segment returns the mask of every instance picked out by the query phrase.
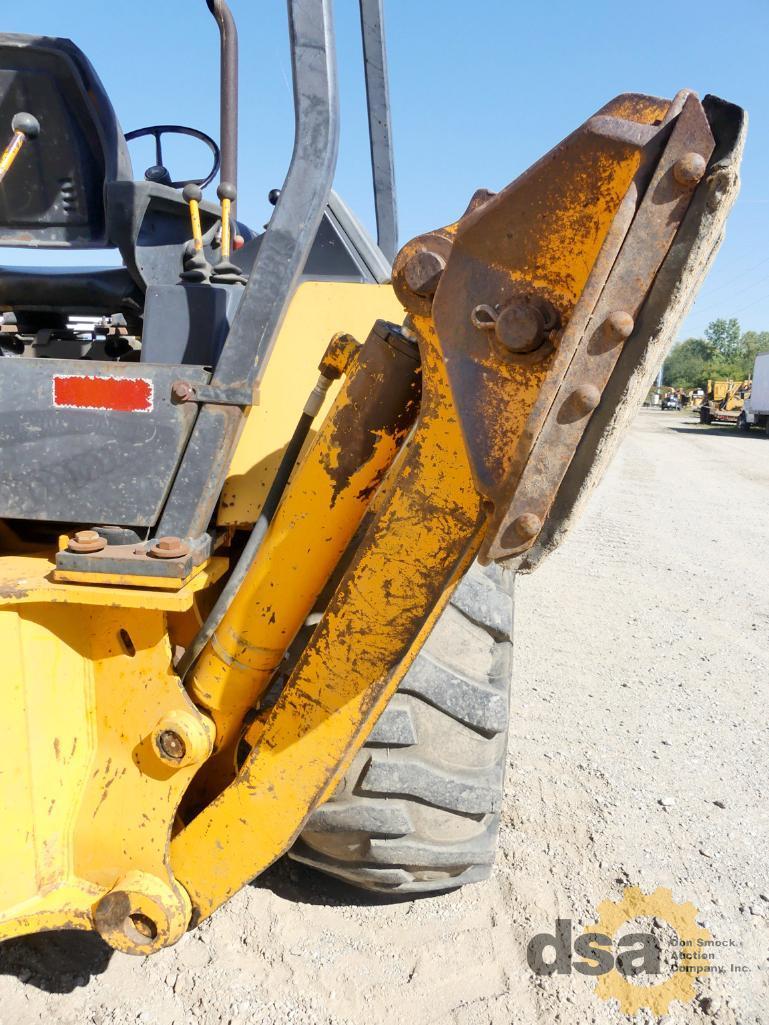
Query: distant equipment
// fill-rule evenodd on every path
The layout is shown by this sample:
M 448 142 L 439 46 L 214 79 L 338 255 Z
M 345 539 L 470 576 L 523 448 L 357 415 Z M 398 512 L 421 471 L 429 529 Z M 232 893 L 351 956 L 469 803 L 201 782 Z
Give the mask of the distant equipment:
M 707 380 L 707 393 L 699 409 L 700 422 L 706 424 L 716 422 L 737 423 L 742 412 L 745 400 L 750 395 L 751 387 L 751 380 L 738 381 L 726 380 Z
M 737 421 L 738 428 L 747 432 L 751 427 L 762 427 L 769 437 L 769 352 L 763 352 L 756 355 L 753 373 L 752 388 Z

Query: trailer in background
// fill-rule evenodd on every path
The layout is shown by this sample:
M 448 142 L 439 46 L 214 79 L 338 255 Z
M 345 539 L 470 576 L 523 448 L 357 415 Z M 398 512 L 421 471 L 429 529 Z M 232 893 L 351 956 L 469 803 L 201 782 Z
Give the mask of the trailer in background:
M 738 423 L 741 416 L 745 401 L 750 394 L 751 386 L 751 381 L 713 380 L 707 380 L 707 392 L 698 410 L 701 423 L 721 422 L 732 423 Z
M 755 426 L 762 427 L 769 437 L 769 352 L 763 352 L 756 355 L 753 373 L 753 381 L 752 388 L 737 422 L 739 428 L 746 431 Z

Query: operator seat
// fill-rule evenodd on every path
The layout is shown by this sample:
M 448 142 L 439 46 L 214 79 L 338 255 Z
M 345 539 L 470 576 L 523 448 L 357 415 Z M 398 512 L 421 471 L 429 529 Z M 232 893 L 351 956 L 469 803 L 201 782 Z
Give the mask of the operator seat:
M 0 187 L 0 309 L 22 314 L 27 327 L 47 326 L 73 315 L 100 316 L 122 313 L 143 318 L 143 359 L 189 362 L 176 351 L 189 349 L 187 337 L 196 321 L 205 337 L 213 334 L 190 298 L 194 289 L 186 288 L 189 301 L 176 294 L 190 232 L 189 210 L 179 190 L 156 181 L 135 181 L 126 142 L 108 95 L 90 62 L 74 43 L 66 39 L 0 33 L 0 148 L 10 137 L 12 116 L 24 110 L 40 120 L 40 136 L 24 147 Z M 304 272 L 310 278 L 385 282 L 390 278 L 391 266 L 341 200 L 332 193 Z M 50 249 L 119 249 L 124 266 L 70 270 L 2 266 L 2 246 Z M 249 275 L 261 239 L 240 222 L 237 230 L 247 244 L 234 260 Z M 205 201 L 199 205 L 204 235 L 220 223 L 219 206 Z M 176 314 L 179 336 L 177 347 L 167 337 L 166 325 Z M 174 307 L 158 306 L 159 290 Z M 200 360 L 211 362 L 211 353 Z
M 102 314 L 126 309 L 141 310 L 145 287 L 154 280 L 176 281 L 181 264 L 181 251 L 189 235 L 188 209 L 179 191 L 157 183 L 135 182 L 126 142 L 108 95 L 90 62 L 75 44 L 66 39 L 0 33 L 0 146 L 5 145 L 13 116 L 22 110 L 34 114 L 41 124 L 40 137 L 25 147 L 0 187 L 0 246 L 57 249 L 119 249 L 126 267 L 55 270 L 0 267 L 0 308 L 61 313 Z M 218 208 L 203 203 L 204 230 L 216 222 Z

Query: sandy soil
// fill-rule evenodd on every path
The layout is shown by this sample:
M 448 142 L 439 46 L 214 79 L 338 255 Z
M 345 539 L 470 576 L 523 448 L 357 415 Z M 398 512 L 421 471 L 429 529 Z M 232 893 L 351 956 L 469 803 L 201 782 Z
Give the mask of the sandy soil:
M 716 966 L 726 969 L 698 981 L 696 1001 L 670 1005 L 669 1023 L 764 1023 L 769 1021 L 769 860 L 767 707 L 769 602 L 769 441 L 761 435 L 695 425 L 690 417 L 644 410 L 638 417 L 583 520 L 564 546 L 532 576 L 519 581 L 514 709 L 508 787 L 500 854 L 490 882 L 436 898 L 393 903 L 368 899 L 283 861 L 177 946 L 146 961 L 113 954 L 92 935 L 65 934 L 22 939 L 0 946 L 0 1023 L 39 1023 L 259 1025 L 269 1023 L 378 1025 L 400 1020 L 419 1025 L 652 1022 L 646 1010 L 631 1019 L 594 994 L 595 981 L 576 973 L 540 978 L 526 965 L 526 947 L 534 933 L 553 932 L 556 916 L 590 923 L 602 899 L 618 900 L 625 886 L 670 887 L 677 902 L 693 901 L 714 937 L 736 944 L 719 952 Z

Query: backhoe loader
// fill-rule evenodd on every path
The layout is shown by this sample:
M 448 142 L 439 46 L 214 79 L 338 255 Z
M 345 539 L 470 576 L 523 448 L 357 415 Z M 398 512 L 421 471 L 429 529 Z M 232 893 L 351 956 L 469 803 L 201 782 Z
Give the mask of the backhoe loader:
M 0 590 L 3 672 L 0 938 L 64 927 L 95 930 L 117 950 L 144 956 L 175 943 L 283 854 L 360 887 L 396 896 L 445 890 L 489 876 L 497 838 L 510 707 L 513 582 L 561 542 L 642 400 L 718 246 L 737 187 L 746 115 L 729 102 L 683 90 L 669 100 L 630 92 L 611 100 L 499 193 L 477 190 L 455 220 L 399 246 L 381 0 L 359 0 L 377 227 L 376 243 L 333 190 L 339 120 L 330 0 L 287 0 L 296 125 L 292 159 L 265 230 L 250 230 L 237 211 L 238 38 L 225 0 L 208 0 L 221 51 L 221 139 L 181 125 L 156 125 L 124 134 L 96 72 L 78 46 L 66 39 L 0 34 L 0 245 L 19 248 L 117 250 L 122 266 L 84 269 L 0 268 Z M 196 180 L 177 180 L 164 162 L 163 143 L 173 133 L 191 135 L 210 149 L 212 168 Z M 139 136 L 154 140 L 155 159 L 142 178 L 134 173 L 127 144 Z M 215 202 L 203 194 L 218 174 Z
M 715 422 L 738 423 L 743 410 L 746 398 L 750 395 L 752 381 L 748 379 L 743 381 L 723 380 L 708 380 L 706 393 L 698 409 L 700 423 L 707 424 Z

